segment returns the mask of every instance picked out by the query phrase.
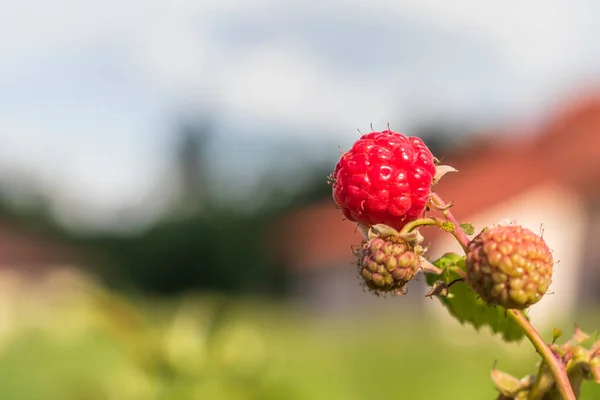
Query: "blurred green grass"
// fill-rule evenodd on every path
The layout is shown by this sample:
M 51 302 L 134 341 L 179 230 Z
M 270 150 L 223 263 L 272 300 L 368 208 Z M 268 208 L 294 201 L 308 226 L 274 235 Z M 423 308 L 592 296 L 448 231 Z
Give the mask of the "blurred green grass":
M 497 359 L 499 369 L 518 376 L 535 371 L 536 356 L 528 342 L 506 345 L 486 331 L 474 332 L 469 328 L 445 323 L 417 313 L 354 317 L 342 319 L 315 317 L 288 306 L 247 299 L 225 299 L 214 296 L 187 296 L 177 300 L 129 299 L 85 283 L 76 290 L 67 290 L 55 285 L 56 292 L 44 292 L 19 302 L 10 329 L 4 329 L 0 342 L 0 398 L 13 400 L 220 399 L 226 400 L 327 399 L 360 400 L 380 397 L 406 399 L 494 399 L 496 395 L 490 379 L 490 370 Z M 585 384 L 582 399 L 600 399 L 600 385 Z

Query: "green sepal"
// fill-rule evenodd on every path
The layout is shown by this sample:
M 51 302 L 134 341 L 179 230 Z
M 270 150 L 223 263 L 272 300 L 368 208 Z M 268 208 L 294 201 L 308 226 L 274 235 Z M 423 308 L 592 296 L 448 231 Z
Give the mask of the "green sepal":
M 520 379 L 506 373 L 498 370 L 494 368 L 491 373 L 491 377 L 493 382 L 497 389 L 503 396 L 511 398 L 515 398 L 518 393 L 523 390 L 526 389 Z

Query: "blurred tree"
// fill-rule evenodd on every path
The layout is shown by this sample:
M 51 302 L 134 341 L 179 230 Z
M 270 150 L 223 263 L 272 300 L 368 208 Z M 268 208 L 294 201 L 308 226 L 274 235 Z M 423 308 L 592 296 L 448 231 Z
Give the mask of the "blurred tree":
M 52 199 L 43 189 L 42 181 L 37 179 L 28 172 L 16 170 L 12 170 L 8 175 L 8 180 L 4 175 L 0 181 L 0 219 L 19 225 L 32 233 L 38 233 L 52 237 L 68 240 L 69 234 L 67 230 L 56 221 L 52 211 Z
M 163 294 L 175 294 L 189 290 L 208 290 L 229 293 L 246 293 L 281 294 L 286 292 L 288 276 L 286 270 L 274 258 L 264 240 L 273 221 L 293 209 L 330 196 L 330 188 L 325 181 L 330 167 L 311 164 L 311 168 L 300 171 L 272 171 L 274 177 L 267 176 L 253 190 L 263 194 L 264 202 L 250 212 L 236 209 L 234 205 L 221 204 L 211 199 L 211 194 L 216 188 L 211 187 L 210 172 L 206 154 L 213 126 L 203 121 L 188 120 L 177 127 L 176 142 L 170 155 L 177 187 L 177 195 L 169 210 L 144 231 L 127 235 L 115 232 L 94 233 L 68 230 L 53 220 L 51 204 L 38 195 L 28 197 L 31 201 L 26 202 L 20 197 L 16 203 L 3 198 L 0 185 L 0 218 L 10 218 L 22 226 L 43 230 L 47 235 L 78 247 L 83 253 L 87 253 L 97 272 L 113 287 Z M 160 185 L 170 185 L 172 181 Z
M 422 123 L 410 134 L 422 138 L 434 155 L 439 158 L 443 157 L 457 146 L 461 138 L 464 138 L 470 131 L 465 129 L 464 124 L 450 123 L 436 120 L 430 120 Z
M 292 209 L 329 195 L 330 189 L 326 183 L 327 167 L 301 172 L 306 177 L 301 184 L 296 180 L 290 189 L 290 179 L 263 179 L 255 190 L 265 195 L 266 201 L 251 213 L 236 209 L 234 205 L 218 203 L 211 199 L 211 192 L 218 189 L 211 187 L 206 155 L 207 144 L 212 134 L 213 126 L 207 122 L 188 120 L 179 125 L 176 145 L 171 156 L 175 171 L 178 189 L 176 198 L 168 212 L 147 230 L 132 237 L 122 237 L 110 234 L 89 239 L 85 241 L 103 254 L 100 270 L 111 284 L 162 294 L 174 294 L 189 290 L 210 290 L 231 293 L 243 293 L 254 292 L 277 294 L 286 292 L 286 270 L 274 260 L 265 240 L 267 230 L 274 219 Z

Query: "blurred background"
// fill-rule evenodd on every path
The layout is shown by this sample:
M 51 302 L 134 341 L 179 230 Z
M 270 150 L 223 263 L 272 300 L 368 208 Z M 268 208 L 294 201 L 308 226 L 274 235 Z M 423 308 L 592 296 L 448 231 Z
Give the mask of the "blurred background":
M 411 286 L 407 296 L 383 299 L 362 292 L 352 261 L 351 245 L 360 243 L 360 237 L 334 206 L 326 179 L 339 157 L 362 133 L 387 128 L 423 138 L 441 161 L 461 171 L 445 178 L 436 191 L 455 204 L 456 216 L 479 229 L 508 217 L 544 234 L 558 261 L 551 294 L 530 311 L 546 338 L 557 325 L 567 333 L 576 320 L 584 330 L 600 330 L 600 103 L 600 49 L 593 38 L 600 35 L 600 4 L 589 0 L 486 3 L 458 0 L 446 4 L 430 1 L 293 1 L 271 0 L 75 1 L 7 0 L 0 8 L 0 398 L 13 400 L 36 399 L 368 399 L 377 396 L 413 399 L 450 398 L 470 399 L 495 398 L 489 370 L 497 359 L 499 368 L 520 376 L 535 371 L 536 357 L 529 343 L 504 344 L 487 330 L 476 332 L 447 318 L 437 301 L 425 300 L 422 279 Z M 425 230 L 432 257 L 457 247 L 433 230 Z M 598 385 L 584 385 L 583 398 L 599 398 Z

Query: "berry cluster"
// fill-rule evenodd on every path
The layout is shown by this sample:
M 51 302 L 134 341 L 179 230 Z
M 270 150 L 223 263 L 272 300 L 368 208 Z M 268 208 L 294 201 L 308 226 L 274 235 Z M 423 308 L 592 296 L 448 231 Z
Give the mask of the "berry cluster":
M 419 270 L 423 270 L 432 289 L 427 296 L 438 296 L 453 316 L 464 322 L 470 322 L 476 327 L 486 324 L 496 332 L 500 332 L 506 340 L 515 340 L 514 326 L 520 330 L 516 338 L 528 336 L 545 362 L 540 370 L 544 378 L 519 380 L 497 373 L 493 375 L 501 399 L 560 398 L 575 399 L 574 389 L 578 392 L 582 379 L 591 379 L 600 382 L 600 342 L 585 352 L 579 345 L 562 347 L 545 344 L 526 318 L 526 309 L 540 301 L 551 285 L 554 263 L 551 251 L 541 236 L 519 225 L 499 225 L 484 229 L 472 239 L 473 229 L 469 224 L 459 224 L 441 198 L 432 192 L 432 186 L 447 172 L 455 170 L 447 166 L 438 166 L 433 155 L 421 139 L 386 130 L 362 135 L 347 152 L 343 153 L 330 177 L 333 184 L 333 198 L 347 219 L 357 223 L 366 238 L 356 253 L 359 275 L 368 289 L 375 293 L 405 293 L 407 283 L 414 279 Z M 419 226 L 434 225 L 454 235 L 465 251 L 465 256 L 448 253 L 432 263 L 425 258 Z M 454 290 L 454 283 L 462 283 L 467 289 Z M 568 375 L 565 366 L 573 365 L 574 357 L 579 357 Z M 438 212 L 442 217 L 426 215 L 429 211 Z M 575 379 L 574 371 L 581 375 Z
M 414 278 L 421 264 L 421 258 L 398 232 L 409 223 L 424 217 L 428 206 L 442 210 L 437 203 L 431 201 L 432 189 L 436 176 L 435 158 L 421 139 L 387 130 L 365 134 L 356 141 L 350 150 L 342 154 L 332 173 L 333 189 L 333 198 L 347 218 L 362 225 L 367 232 L 375 225 L 387 227 L 365 241 L 358 255 L 359 272 L 367 287 L 376 292 L 403 291 L 406 283 Z M 546 292 L 551 282 L 553 261 L 550 251 L 543 239 L 529 230 L 517 225 L 495 226 L 484 231 L 466 245 L 466 263 L 465 280 L 480 297 L 491 305 L 498 305 L 506 308 L 524 309 L 538 302 Z M 461 229 L 453 225 L 452 230 Z

